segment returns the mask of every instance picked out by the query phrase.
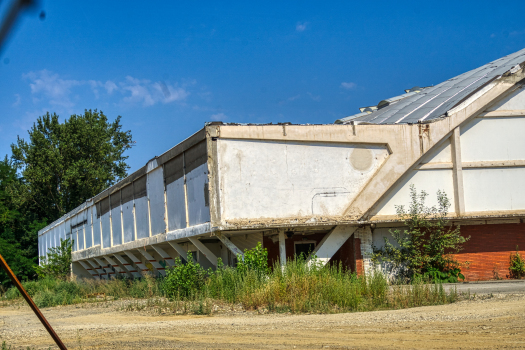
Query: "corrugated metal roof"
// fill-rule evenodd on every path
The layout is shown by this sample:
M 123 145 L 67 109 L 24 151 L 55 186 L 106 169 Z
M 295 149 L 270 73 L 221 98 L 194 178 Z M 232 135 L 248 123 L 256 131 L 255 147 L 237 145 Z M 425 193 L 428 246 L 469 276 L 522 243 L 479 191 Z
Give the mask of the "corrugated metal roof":
M 362 122 L 377 124 L 389 124 L 426 122 L 443 116 L 464 99 L 497 77 L 506 73 L 516 66 L 525 62 L 525 49 L 517 52 L 455 77 L 435 86 L 424 88 L 419 92 L 412 92 L 382 101 L 383 105 L 377 110 L 366 115 L 362 113 L 337 120 L 336 123 Z M 384 108 L 385 101 L 389 102 Z

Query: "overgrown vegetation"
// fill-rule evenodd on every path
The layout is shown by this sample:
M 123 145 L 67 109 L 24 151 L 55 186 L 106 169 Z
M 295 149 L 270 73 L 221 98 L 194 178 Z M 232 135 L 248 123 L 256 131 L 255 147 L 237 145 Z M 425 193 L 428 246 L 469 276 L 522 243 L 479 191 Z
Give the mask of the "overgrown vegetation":
M 516 253 L 512 254 L 511 252 L 510 257 L 510 261 L 509 270 L 510 274 L 509 277 L 511 278 L 520 279 L 524 277 L 525 277 L 525 259 L 522 258 L 520 253 L 519 252 L 519 248 L 520 247 L 516 246 Z
M 410 204 L 407 210 L 404 205 L 396 206 L 397 216 L 404 222 L 405 229 L 390 230 L 394 243 L 386 236 L 384 246 L 381 250 L 375 249 L 374 261 L 389 262 L 392 273 L 397 280 L 410 281 L 419 278 L 436 281 L 456 283 L 460 279 L 464 279 L 459 262 L 454 258 L 454 254 L 462 250 L 462 245 L 471 237 L 463 237 L 460 232 L 460 226 L 451 226 L 446 218 L 450 207 L 450 202 L 445 193 L 441 191 L 436 192 L 438 205 L 429 207 L 425 205 L 428 194 L 424 191 L 418 193 L 414 185 L 410 186 Z
M 59 247 L 52 247 L 48 249 L 47 256 L 41 256 L 41 265 L 36 267 L 36 272 L 40 278 L 45 278 L 49 277 L 61 279 L 65 279 L 69 277 L 71 272 L 72 255 L 72 241 L 70 238 L 64 239 L 61 238 Z
M 384 275 L 377 271 L 369 276 L 358 276 L 340 266 L 324 266 L 316 261 L 308 264 L 302 256 L 288 262 L 284 268 L 277 264 L 270 269 L 267 264 L 267 251 L 259 245 L 255 248 L 245 252 L 244 260 L 239 257 L 238 267 L 229 267 L 221 264 L 215 271 L 211 270 L 206 271 L 189 256 L 185 265 L 179 259 L 175 267 L 168 270 L 166 278 L 156 278 L 146 275 L 140 279 L 115 279 L 107 281 L 83 280 L 63 280 L 49 277 L 36 281 L 25 282 L 24 286 L 39 307 L 43 307 L 109 300 L 130 299 L 124 309 L 132 311 L 152 307 L 178 313 L 209 314 L 213 312 L 213 305 L 239 305 L 246 310 L 265 310 L 271 312 L 283 312 L 302 313 L 319 312 L 326 313 L 401 308 L 454 302 L 458 297 L 454 289 L 447 294 L 440 283 L 429 284 L 420 279 L 414 279 L 410 285 L 398 285 L 390 286 Z M 14 288 L 10 288 L 3 296 L 3 300 L 13 300 L 19 298 L 19 292 Z M 142 303 L 140 299 L 148 299 Z
M 126 157 L 123 153 L 133 145 L 131 131 L 123 131 L 119 116 L 112 122 L 100 111 L 85 110 L 84 114 L 73 115 L 61 122 L 58 115 L 48 113 L 38 119 L 28 133 L 28 139 L 19 138 L 12 146 L 12 156 L 0 161 L 0 251 L 20 281 L 37 278 L 38 248 L 37 234 L 39 230 L 127 175 Z M 12 284 L 5 273 L 0 271 L 0 290 Z

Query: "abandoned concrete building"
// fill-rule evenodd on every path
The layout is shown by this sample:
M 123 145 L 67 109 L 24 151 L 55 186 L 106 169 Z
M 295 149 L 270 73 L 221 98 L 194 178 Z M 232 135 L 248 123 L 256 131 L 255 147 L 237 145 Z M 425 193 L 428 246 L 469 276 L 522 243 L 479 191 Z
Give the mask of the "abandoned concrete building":
M 240 125 L 211 123 L 116 184 L 83 204 L 39 232 L 39 254 L 43 256 L 63 238 L 70 237 L 74 240 L 73 274 L 83 277 L 107 278 L 113 275 L 139 277 L 144 272 L 162 276 L 177 256 L 186 257 L 188 250 L 205 268 L 216 266 L 219 258 L 226 264 L 235 264 L 236 257 L 259 242 L 268 250 L 270 263 L 279 260 L 284 263 L 295 254 L 312 250 L 322 262 L 340 261 L 354 272 L 366 273 L 373 268 L 370 257 L 374 246 L 381 247 L 391 227 L 400 226 L 394 206 L 408 203 L 410 184 L 429 193 L 428 205 L 435 203 L 435 192 L 444 190 L 451 201 L 449 217 L 454 225 L 461 225 L 462 234 L 472 237 L 457 256 L 467 280 L 485 280 L 508 275 L 509 255 L 518 246 L 525 250 L 525 79 L 525 49 L 433 86 L 407 90 L 402 95 L 382 101 L 376 106 L 361 108 L 361 113 L 341 119 L 330 125 Z

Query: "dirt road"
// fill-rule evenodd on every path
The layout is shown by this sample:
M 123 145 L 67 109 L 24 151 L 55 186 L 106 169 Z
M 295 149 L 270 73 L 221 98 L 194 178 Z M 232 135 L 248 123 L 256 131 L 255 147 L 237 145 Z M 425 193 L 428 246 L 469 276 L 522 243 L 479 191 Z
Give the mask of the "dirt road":
M 501 294 L 489 299 L 479 298 L 473 301 L 463 301 L 455 304 L 390 311 L 321 315 L 259 315 L 254 313 L 214 316 L 155 316 L 143 311 L 119 311 L 125 301 L 44 309 L 45 315 L 70 349 L 173 349 L 177 348 L 198 349 L 426 349 L 510 349 L 525 348 L 525 294 Z M 28 346 L 43 350 L 54 344 L 28 307 L 9 306 L 0 308 L 0 338 L 17 349 Z

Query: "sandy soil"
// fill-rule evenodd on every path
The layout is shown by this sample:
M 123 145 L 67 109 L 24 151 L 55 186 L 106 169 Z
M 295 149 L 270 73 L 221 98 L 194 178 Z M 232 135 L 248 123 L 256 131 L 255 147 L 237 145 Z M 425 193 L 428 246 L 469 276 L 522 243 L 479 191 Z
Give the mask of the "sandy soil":
M 489 298 L 484 297 L 442 306 L 422 307 L 402 310 L 322 315 L 286 315 L 282 314 L 262 315 L 246 312 L 217 316 L 193 316 L 153 315 L 145 311 L 121 311 L 125 301 L 51 308 L 42 310 L 69 349 L 173 349 L 177 348 L 198 349 L 408 349 L 508 349 L 525 348 L 525 294 L 499 294 Z M 0 339 L 17 349 L 29 346 L 39 349 L 46 349 L 54 343 L 27 306 L 5 306 L 0 308 Z

